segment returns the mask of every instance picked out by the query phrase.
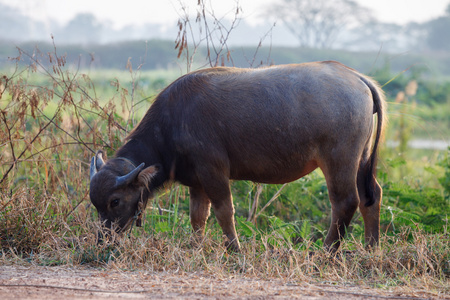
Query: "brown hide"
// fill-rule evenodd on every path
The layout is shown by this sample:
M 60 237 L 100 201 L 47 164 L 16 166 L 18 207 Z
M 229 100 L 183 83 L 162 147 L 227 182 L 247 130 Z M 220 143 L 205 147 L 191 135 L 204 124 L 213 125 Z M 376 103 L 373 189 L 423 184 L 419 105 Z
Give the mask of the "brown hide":
M 383 93 L 376 83 L 369 78 L 337 62 L 317 62 L 258 69 L 214 68 L 193 72 L 178 79 L 161 92 L 140 123 L 128 137 L 125 144 L 117 151 L 116 158 L 106 161 L 94 159 L 91 174 L 91 199 L 104 220 L 116 221 L 121 229 L 132 220 L 142 196 L 146 197 L 165 182 L 172 179 L 190 187 L 190 210 L 191 222 L 195 231 L 202 235 L 212 205 L 218 221 L 228 239 L 229 246 L 237 250 L 239 246 L 234 224 L 234 212 L 229 180 L 248 180 L 265 183 L 283 183 L 293 181 L 320 167 L 325 175 L 332 206 L 332 222 L 324 245 L 336 249 L 357 207 L 361 210 L 365 223 L 366 242 L 373 247 L 379 240 L 379 214 L 381 202 L 381 189 L 375 178 L 376 152 L 383 128 L 385 103 Z M 127 175 L 141 163 L 158 168 L 136 170 L 128 185 L 117 187 L 114 183 L 117 177 Z M 374 113 L 378 114 L 374 148 L 371 147 Z

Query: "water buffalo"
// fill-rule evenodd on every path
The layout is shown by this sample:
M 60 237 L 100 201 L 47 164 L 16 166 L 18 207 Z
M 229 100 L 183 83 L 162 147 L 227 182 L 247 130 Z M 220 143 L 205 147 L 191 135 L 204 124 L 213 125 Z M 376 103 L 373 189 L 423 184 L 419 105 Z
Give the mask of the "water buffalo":
M 202 236 L 212 205 L 218 222 L 227 238 L 227 245 L 237 251 L 240 247 L 235 228 L 233 204 L 229 180 L 247 180 L 263 183 L 279 184 L 297 180 L 319 167 L 325 176 L 332 208 L 331 224 L 324 243 L 327 248 L 336 250 L 358 206 L 364 219 L 366 244 L 375 246 L 379 239 L 379 219 L 382 191 L 376 180 L 377 150 L 385 122 L 385 103 L 384 94 L 376 82 L 339 62 L 327 61 L 252 69 L 220 67 L 195 71 L 179 78 L 160 93 L 139 124 L 127 137 L 125 143 L 116 153 L 114 158 L 106 160 L 100 150 L 92 159 L 90 171 L 90 199 L 108 228 L 115 221 L 117 231 L 128 228 L 154 191 L 172 179 L 190 188 L 190 218 L 194 231 Z M 376 131 L 373 145 L 374 114 L 377 114 Z

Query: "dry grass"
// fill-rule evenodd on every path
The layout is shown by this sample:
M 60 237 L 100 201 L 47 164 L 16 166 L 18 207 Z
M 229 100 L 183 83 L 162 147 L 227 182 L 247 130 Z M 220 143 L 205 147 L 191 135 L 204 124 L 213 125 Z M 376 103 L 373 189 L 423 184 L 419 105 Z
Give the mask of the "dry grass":
M 237 276 L 262 280 L 281 280 L 291 282 L 325 282 L 342 285 L 348 284 L 375 287 L 384 289 L 401 286 L 406 289 L 417 290 L 446 294 L 450 293 L 449 280 L 450 238 L 448 230 L 441 234 L 426 234 L 420 231 L 407 228 L 396 235 L 382 237 L 381 248 L 374 251 L 366 251 L 360 242 L 350 239 L 344 242 L 341 251 L 334 255 L 317 248 L 309 241 L 295 245 L 279 236 L 276 231 L 263 235 L 260 240 L 250 238 L 242 242 L 242 253 L 228 253 L 223 245 L 219 231 L 213 226 L 209 226 L 205 239 L 199 244 L 193 242 L 185 227 L 175 225 L 172 232 L 164 233 L 143 233 L 137 227 L 127 236 L 116 236 L 112 243 L 97 245 L 95 233 L 98 225 L 88 213 L 76 211 L 67 219 L 63 212 L 68 210 L 53 197 L 29 189 L 21 188 L 11 195 L 2 194 L 1 203 L 2 207 L 1 216 L 2 227 L 0 232 L 2 251 L 0 262 L 7 263 L 15 262 L 21 264 L 28 262 L 41 265 L 68 265 L 75 266 L 88 265 L 100 267 L 109 270 L 145 270 L 151 272 L 163 272 L 200 273 L 220 279 Z

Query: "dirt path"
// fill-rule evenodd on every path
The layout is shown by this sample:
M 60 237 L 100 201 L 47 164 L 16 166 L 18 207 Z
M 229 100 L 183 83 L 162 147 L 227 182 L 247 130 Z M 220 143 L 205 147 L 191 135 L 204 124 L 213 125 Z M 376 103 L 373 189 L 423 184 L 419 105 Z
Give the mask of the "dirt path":
M 348 300 L 359 299 L 450 299 L 446 296 L 441 296 L 426 292 L 377 290 L 355 286 L 336 286 L 324 284 L 294 283 L 285 282 L 280 280 L 265 280 L 240 277 L 234 278 L 215 278 L 194 273 L 184 274 L 161 272 L 150 272 L 138 271 L 132 272 L 110 271 L 79 267 L 0 266 L 0 299 L 149 299 L 344 299 Z

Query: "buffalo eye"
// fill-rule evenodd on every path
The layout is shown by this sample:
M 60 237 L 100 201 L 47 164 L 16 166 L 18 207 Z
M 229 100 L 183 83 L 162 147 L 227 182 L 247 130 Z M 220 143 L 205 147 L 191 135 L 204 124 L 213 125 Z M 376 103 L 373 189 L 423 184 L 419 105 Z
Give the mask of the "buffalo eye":
M 119 204 L 119 199 L 115 198 L 117 199 L 113 199 L 110 203 L 111 208 L 114 208 L 118 206 Z

